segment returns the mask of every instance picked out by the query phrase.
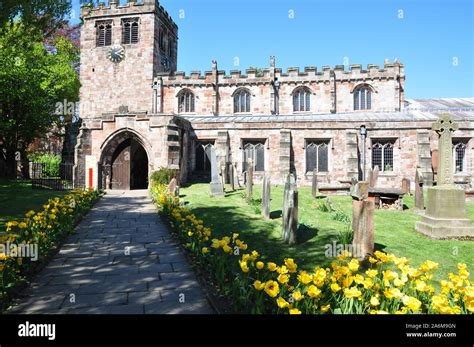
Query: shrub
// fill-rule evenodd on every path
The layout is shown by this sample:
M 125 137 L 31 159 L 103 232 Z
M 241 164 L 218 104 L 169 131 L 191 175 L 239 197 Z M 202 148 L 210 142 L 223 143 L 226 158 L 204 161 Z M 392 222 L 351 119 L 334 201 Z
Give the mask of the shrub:
M 47 153 L 34 153 L 29 156 L 29 161 L 36 163 L 42 163 L 42 177 L 45 178 L 55 177 L 59 177 L 60 173 L 61 155 L 55 155 Z
M 176 178 L 178 174 L 178 170 L 166 168 L 160 168 L 160 169 L 152 173 L 151 177 L 152 185 L 155 184 L 159 185 L 163 184 L 168 185 L 170 181 L 174 178 Z

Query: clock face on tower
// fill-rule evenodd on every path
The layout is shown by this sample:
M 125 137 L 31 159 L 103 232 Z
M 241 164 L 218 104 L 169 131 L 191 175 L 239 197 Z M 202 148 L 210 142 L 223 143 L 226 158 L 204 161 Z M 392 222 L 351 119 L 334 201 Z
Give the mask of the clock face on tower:
M 123 60 L 125 56 L 125 52 L 124 48 L 120 45 L 113 45 L 109 50 L 107 53 L 107 56 L 110 61 L 114 63 L 118 63 L 122 61 Z

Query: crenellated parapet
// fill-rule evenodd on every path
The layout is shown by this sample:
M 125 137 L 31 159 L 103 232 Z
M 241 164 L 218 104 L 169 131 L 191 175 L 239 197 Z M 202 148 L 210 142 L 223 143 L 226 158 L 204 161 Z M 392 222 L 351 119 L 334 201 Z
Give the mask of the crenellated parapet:
M 334 71 L 336 79 L 340 81 L 391 80 L 399 78 L 404 78 L 404 65 L 397 63 L 393 64 L 387 64 L 382 68 L 374 64 L 369 64 L 366 69 L 362 69 L 362 65 L 356 64 L 352 65 L 346 70 L 344 65 L 337 65 L 332 68 L 328 66 L 323 66 L 320 71 L 314 66 L 306 67 L 302 70 L 298 67 L 288 67 L 285 72 L 280 68 L 275 68 L 273 74 L 270 68 L 257 69 L 253 68 L 246 69 L 244 73 L 240 70 L 232 70 L 228 73 L 222 70 L 218 70 L 219 84 L 226 85 L 267 84 L 276 78 L 281 83 L 310 82 L 329 82 L 331 75 L 331 71 Z M 163 80 L 166 85 L 181 85 L 196 84 L 200 85 L 209 83 L 213 83 L 213 71 L 193 71 L 188 74 L 181 71 L 173 73 L 161 73 L 156 76 Z
M 104 2 L 100 2 L 95 7 L 91 4 L 82 5 L 80 9 L 80 15 L 82 19 L 93 17 L 95 18 L 100 17 L 105 17 L 109 18 L 116 15 L 127 15 L 151 13 L 155 13 L 159 15 L 160 19 L 175 30 L 177 31 L 178 27 L 177 25 L 169 14 L 157 0 L 145 0 L 138 2 L 133 0 L 129 0 L 121 5 L 119 0 L 109 0 L 108 3 Z
M 157 73 L 153 84 L 155 91 L 154 104 L 160 106 L 153 109 L 160 113 L 181 113 L 178 98 L 183 93 L 194 94 L 194 111 L 185 113 L 198 113 L 206 115 L 225 115 L 237 113 L 246 114 L 288 114 L 296 112 L 327 113 L 348 112 L 354 109 L 355 99 L 355 91 L 365 88 L 371 91 L 370 111 L 401 111 L 404 98 L 404 66 L 397 62 L 390 64 L 385 62 L 383 67 L 371 63 L 364 68 L 360 65 L 351 65 L 347 68 L 343 65 L 317 67 L 309 66 L 302 69 L 295 67 L 289 67 L 285 70 L 275 67 L 275 59 L 271 56 L 269 68 L 249 68 L 244 71 L 238 70 L 225 71 L 217 69 L 217 63 L 213 61 L 212 70 L 203 72 L 199 71 L 167 73 Z M 242 112 L 242 102 L 232 99 L 243 88 L 250 95 L 251 105 Z M 302 87 L 309 96 L 309 101 L 300 101 L 296 107 L 294 96 Z M 359 109 L 365 110 L 367 105 Z

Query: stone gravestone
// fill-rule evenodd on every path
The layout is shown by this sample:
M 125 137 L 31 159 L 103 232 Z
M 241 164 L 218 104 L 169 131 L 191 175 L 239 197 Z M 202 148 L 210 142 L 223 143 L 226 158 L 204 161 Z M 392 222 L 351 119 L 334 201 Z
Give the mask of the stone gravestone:
M 298 194 L 297 187 L 295 182 L 292 178 L 292 174 L 289 174 L 285 183 L 284 196 L 282 216 L 282 238 L 285 243 L 292 245 L 296 243 L 297 239 L 298 217 Z
M 246 198 L 247 202 L 250 202 L 253 198 L 253 162 L 250 158 L 247 163 L 246 178 Z
M 352 221 L 353 239 L 352 243 L 353 249 L 353 256 L 361 260 L 363 260 L 374 251 L 374 218 L 375 204 L 372 198 L 369 198 L 368 194 L 369 188 L 369 182 L 358 182 L 355 187 L 352 194 Z
M 438 133 L 439 137 L 439 161 L 437 186 L 429 188 L 427 194 L 427 201 L 426 212 L 421 221 L 417 222 L 415 226 L 416 230 L 421 233 L 435 239 L 469 238 L 474 237 L 474 228 L 470 221 L 466 216 L 465 199 L 465 191 L 454 184 L 453 150 L 452 143 L 452 133 L 458 129 L 458 124 L 456 124 L 449 114 L 444 114 L 439 117 L 438 121 L 433 124 L 432 129 Z
M 403 178 L 402 181 L 402 190 L 404 194 L 409 195 L 410 193 L 410 185 L 411 183 L 409 178 Z
M 211 196 L 215 197 L 216 196 L 224 196 L 224 191 L 222 183 L 220 176 L 218 172 L 218 166 L 216 154 L 214 147 L 211 147 L 210 153 L 209 154 L 209 158 L 211 165 L 211 173 L 210 192 Z
M 235 191 L 235 182 L 234 177 L 235 179 L 234 173 L 233 166 L 231 162 L 227 162 L 226 164 L 228 169 L 227 170 L 229 177 L 229 182 L 232 191 Z
M 379 174 L 379 170 L 378 166 L 375 166 L 375 168 L 370 170 L 369 173 L 369 188 L 372 188 L 376 187 Z
M 313 198 L 317 198 L 319 194 L 318 185 L 317 175 L 317 171 L 315 168 L 313 172 L 312 183 L 312 194 Z
M 262 194 L 261 210 L 263 215 L 265 219 L 270 219 L 270 196 L 271 184 L 271 180 L 269 175 L 265 174 L 263 181 Z
M 177 186 L 177 182 L 176 178 L 172 178 L 167 188 L 168 192 L 176 196 L 177 196 L 176 194 Z
M 415 209 L 420 210 L 424 210 L 424 194 L 423 190 L 424 180 L 420 167 L 416 169 L 415 180 Z
M 351 195 L 352 195 L 356 186 L 358 182 L 358 180 L 354 177 L 351 178 L 350 194 Z
M 220 175 L 222 186 L 225 187 L 226 180 L 226 176 L 227 172 L 225 164 L 222 164 L 220 167 Z M 225 191 L 225 188 L 224 189 Z
M 237 163 L 233 163 L 232 165 L 232 169 L 234 181 L 234 186 L 236 182 L 237 184 L 237 185 L 240 189 L 241 185 L 238 173 L 237 167 Z

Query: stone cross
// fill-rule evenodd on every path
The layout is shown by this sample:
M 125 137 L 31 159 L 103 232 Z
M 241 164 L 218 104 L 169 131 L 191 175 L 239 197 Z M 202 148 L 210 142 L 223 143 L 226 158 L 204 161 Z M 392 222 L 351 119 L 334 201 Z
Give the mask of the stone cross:
M 319 194 L 317 176 L 317 171 L 315 168 L 313 172 L 312 183 L 312 194 L 313 198 L 316 198 Z
M 246 184 L 247 191 L 247 202 L 250 202 L 253 198 L 253 162 L 250 158 L 247 162 Z
M 420 168 L 417 168 L 415 176 L 415 208 L 419 210 L 424 210 L 424 196 L 423 187 L 424 181 L 422 173 Z
M 439 161 L 437 186 L 447 185 L 451 185 L 454 183 L 453 172 L 454 172 L 453 163 L 452 133 L 460 128 L 457 125 L 449 114 L 442 114 L 439 118 L 432 126 L 432 130 L 436 131 L 439 136 Z
M 265 219 L 270 219 L 270 196 L 271 184 L 271 180 L 269 175 L 265 174 L 263 181 L 262 194 L 261 210 L 263 215 Z
M 211 165 L 211 182 L 210 184 L 211 196 L 224 196 L 224 191 L 220 176 L 218 170 L 218 166 L 216 154 L 214 146 L 213 148 L 212 146 L 209 154 L 209 158 Z

